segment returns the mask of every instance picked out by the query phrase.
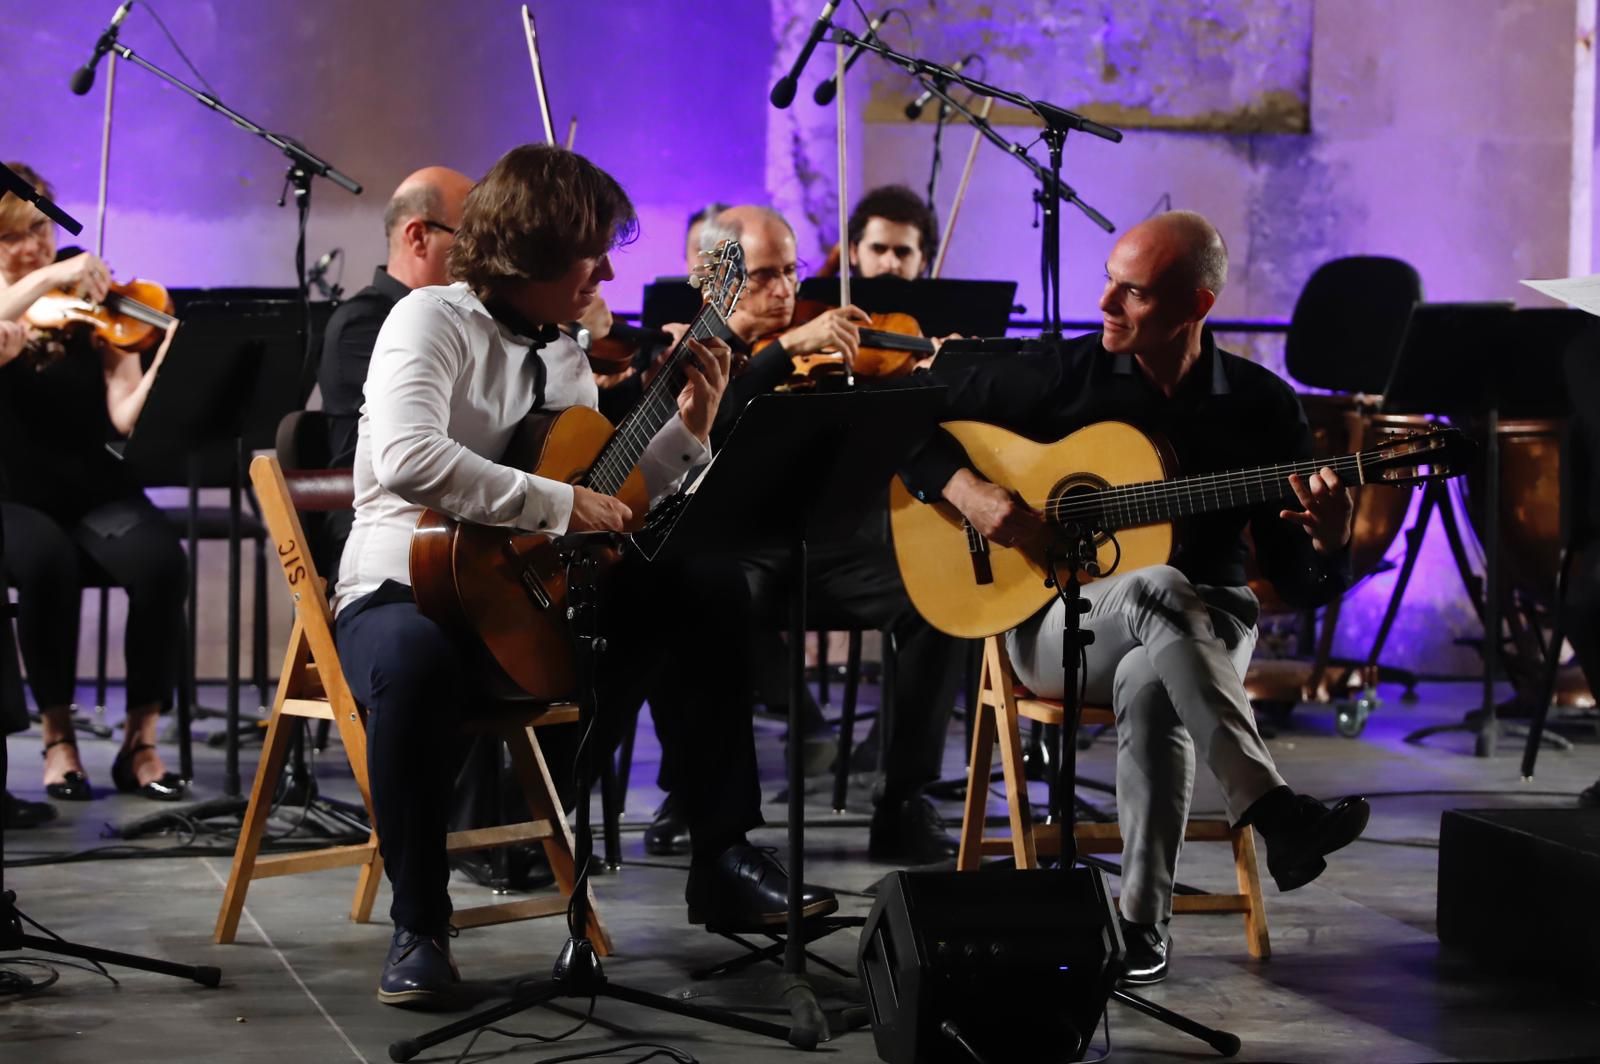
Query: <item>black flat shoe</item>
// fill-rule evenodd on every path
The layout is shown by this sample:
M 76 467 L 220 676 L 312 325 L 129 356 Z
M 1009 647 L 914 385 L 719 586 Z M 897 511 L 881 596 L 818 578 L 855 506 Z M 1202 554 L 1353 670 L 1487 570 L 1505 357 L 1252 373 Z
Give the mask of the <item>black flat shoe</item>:
M 70 770 L 61 781 L 45 784 L 45 791 L 49 797 L 62 801 L 86 802 L 93 799 L 93 792 L 86 776 L 81 770 Z M 76 742 L 72 739 L 58 739 L 45 744 L 41 757 L 46 757 L 50 749 L 59 745 L 68 745 L 76 749 Z
M 1314 881 L 1326 868 L 1325 857 L 1354 841 L 1366 827 L 1370 816 L 1370 806 L 1363 797 L 1346 797 L 1329 808 L 1308 795 L 1293 795 L 1293 805 L 1269 826 L 1259 823 L 1258 828 L 1266 844 L 1268 869 L 1280 891 L 1288 892 Z
M 671 856 L 690 853 L 690 835 L 686 811 L 682 807 L 682 802 L 669 792 L 659 808 L 653 821 L 644 831 L 644 846 L 646 853 L 652 856 Z
M 119 751 L 113 763 L 111 773 L 113 782 L 119 792 L 128 793 L 137 793 L 148 799 L 158 801 L 177 801 L 184 797 L 186 788 L 181 778 L 172 772 L 164 773 L 160 778 L 141 785 L 132 766 L 132 756 L 143 749 L 155 749 L 154 744 L 142 743 Z
M 692 862 L 686 888 L 689 922 L 721 931 L 756 931 L 784 924 L 787 919 L 788 874 L 770 851 L 747 844 L 731 846 L 714 860 Z M 807 918 L 830 914 L 839 908 L 835 894 L 825 888 L 805 884 L 802 888 L 801 916 Z
M 869 858 L 874 861 L 911 866 L 935 864 L 955 859 L 959 852 L 959 841 L 949 834 L 942 818 L 927 798 L 919 794 L 904 801 L 880 803 L 874 812 L 869 831 Z
M 19 798 L 6 791 L 0 791 L 0 818 L 6 830 L 33 828 L 54 820 L 58 814 L 53 805 L 43 802 L 35 802 Z
M 1117 984 L 1124 987 L 1153 985 L 1166 979 L 1169 969 L 1171 940 L 1165 922 L 1152 925 L 1133 923 L 1119 917 L 1126 949 L 1122 973 Z

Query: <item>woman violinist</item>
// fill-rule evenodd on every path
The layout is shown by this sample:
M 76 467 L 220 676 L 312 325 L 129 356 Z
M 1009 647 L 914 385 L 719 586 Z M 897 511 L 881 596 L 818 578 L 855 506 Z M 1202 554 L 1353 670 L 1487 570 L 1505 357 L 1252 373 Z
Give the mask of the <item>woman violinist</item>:
M 117 789 L 162 801 L 181 798 L 184 784 L 166 769 L 155 746 L 158 713 L 169 706 L 178 680 L 187 566 L 176 532 L 105 444 L 134 427 L 174 331 L 169 325 L 151 368 L 143 370 L 138 355 L 109 345 L 80 322 L 44 332 L 32 331 L 23 347 L 0 345 L 0 516 L 4 523 L 4 579 L 17 590 L 19 648 L 42 719 L 45 792 L 60 801 L 87 801 L 93 796 L 77 750 L 71 717 L 83 577 L 103 573 L 129 596 L 125 639 L 127 715 L 122 745 L 110 771 Z M 21 322 L 38 301 L 59 290 L 92 305 L 105 300 L 112 284 L 105 263 L 89 252 L 57 256 L 54 225 L 30 205 L 8 193 L 0 196 L 0 321 Z M 15 163 L 9 165 L 48 197 L 53 191 L 31 168 Z

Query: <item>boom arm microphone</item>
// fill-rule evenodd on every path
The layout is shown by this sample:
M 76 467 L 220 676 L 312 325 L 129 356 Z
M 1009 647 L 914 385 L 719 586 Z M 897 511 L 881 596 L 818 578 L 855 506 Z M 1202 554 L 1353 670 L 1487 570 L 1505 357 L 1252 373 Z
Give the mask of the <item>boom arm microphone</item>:
M 837 92 L 836 75 L 830 75 L 828 79 L 818 85 L 813 98 L 818 105 L 825 105 L 832 101 Z M 869 41 L 876 39 L 876 32 L 894 9 L 885 9 L 882 13 L 871 20 L 862 40 Z M 843 63 L 846 73 L 866 49 L 865 43 L 856 43 Z
M 112 19 L 97 41 L 92 55 L 89 60 L 72 75 L 69 83 L 71 91 L 78 95 L 84 95 L 92 88 L 95 78 L 95 70 L 100 60 L 115 45 L 118 28 L 133 6 L 134 0 L 125 0 L 116 10 Z
M 824 7 L 788 74 L 775 84 L 768 98 L 772 105 L 780 109 L 789 107 L 796 93 L 798 77 L 824 34 L 830 26 L 832 17 L 841 0 L 826 0 Z
M 927 89 L 905 106 L 904 111 L 907 118 L 913 120 L 917 119 L 926 105 L 933 99 L 935 94 L 932 89 Z M 959 72 L 970 62 L 979 58 L 975 52 L 963 57 L 951 66 L 950 71 Z M 943 80 L 937 74 L 932 77 L 943 88 Z

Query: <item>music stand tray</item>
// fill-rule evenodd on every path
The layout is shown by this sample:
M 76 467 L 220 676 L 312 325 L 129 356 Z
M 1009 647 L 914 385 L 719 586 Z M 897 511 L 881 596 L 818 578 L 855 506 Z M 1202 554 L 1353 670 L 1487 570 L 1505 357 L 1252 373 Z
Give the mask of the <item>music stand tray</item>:
M 1017 283 L 1013 281 L 943 279 L 920 279 L 909 281 L 899 277 L 886 276 L 871 278 L 851 278 L 851 302 L 869 313 L 907 313 L 915 318 L 926 336 L 935 337 L 956 333 L 967 336 L 996 337 L 1006 335 L 1014 305 Z M 798 297 L 837 305 L 840 293 L 837 279 L 820 277 L 806 280 L 800 285 Z

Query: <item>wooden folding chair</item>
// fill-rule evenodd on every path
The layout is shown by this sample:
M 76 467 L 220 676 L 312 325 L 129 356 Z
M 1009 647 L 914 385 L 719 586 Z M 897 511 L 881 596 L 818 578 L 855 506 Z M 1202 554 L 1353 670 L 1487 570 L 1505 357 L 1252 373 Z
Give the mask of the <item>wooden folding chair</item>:
M 977 870 L 982 856 L 1012 854 L 1018 868 L 1037 868 L 1039 854 L 1054 855 L 1060 853 L 1060 825 L 1035 825 L 1030 814 L 1020 729 L 1022 718 L 1060 727 L 1064 709 L 1060 701 L 1036 698 L 1018 683 L 1000 635 L 985 639 L 965 805 L 957 867 L 961 870 Z M 1250 955 L 1264 960 L 1270 956 L 1268 927 L 1257 864 L 1253 829 L 1233 829 L 1226 820 L 1191 818 L 1185 827 L 1185 841 L 1228 842 L 1232 845 L 1238 892 L 1233 894 L 1177 894 L 1173 900 L 1174 913 L 1241 913 L 1244 917 L 1246 943 Z M 994 745 L 999 742 L 1011 836 L 984 838 L 985 818 Z M 1079 823 L 1073 830 L 1080 854 L 1120 852 L 1123 841 L 1117 824 Z M 1081 712 L 1081 724 L 1115 726 L 1115 716 L 1108 706 L 1084 706 Z
M 370 819 L 372 808 L 366 749 L 365 710 L 351 695 L 338 657 L 325 588 L 311 558 L 297 510 L 346 509 L 352 505 L 353 485 L 348 470 L 296 473 L 292 488 L 274 456 L 259 456 L 251 464 L 251 477 L 294 604 L 294 621 L 261 755 L 214 934 L 217 943 L 233 942 L 250 883 L 257 879 L 352 866 L 361 868 L 350 912 L 356 922 L 368 922 L 383 873 L 376 832 L 364 843 L 267 856 L 258 853 L 293 731 L 304 719 L 331 720 L 338 730 L 345 754 Z M 463 729 L 495 735 L 505 741 L 533 819 L 524 823 L 450 833 L 446 844 L 451 854 L 538 840 L 543 844 L 560 893 L 455 911 L 451 922 L 459 928 L 565 914 L 575 881 L 572 837 L 533 729 L 578 719 L 575 705 L 502 703 L 491 716 L 464 722 Z M 613 948 L 590 891 L 588 935 L 603 956 Z

